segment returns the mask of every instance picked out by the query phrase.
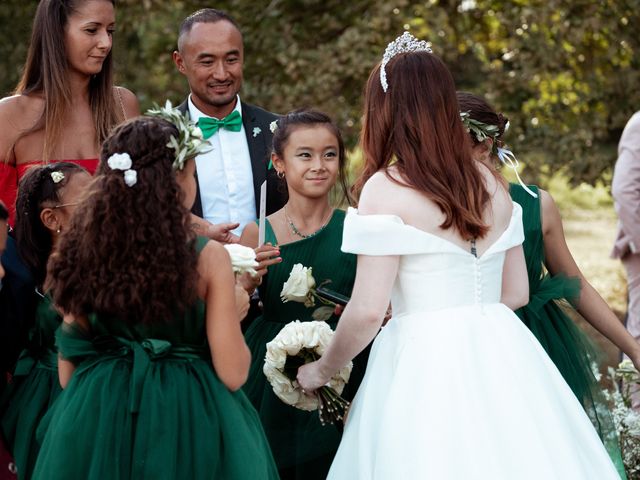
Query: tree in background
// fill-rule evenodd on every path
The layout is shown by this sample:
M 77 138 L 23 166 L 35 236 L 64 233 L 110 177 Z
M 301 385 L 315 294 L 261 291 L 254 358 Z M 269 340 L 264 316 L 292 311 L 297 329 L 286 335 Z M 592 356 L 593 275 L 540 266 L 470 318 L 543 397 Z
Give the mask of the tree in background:
M 356 143 L 360 122 L 362 89 L 371 68 L 379 61 L 386 44 L 405 29 L 433 43 L 434 51 L 443 57 L 454 74 L 458 87 L 484 94 L 511 119 L 512 133 L 506 138 L 527 164 L 527 178 L 533 181 L 540 172 L 563 170 L 574 181 L 595 181 L 608 173 L 616 158 L 615 146 L 627 119 L 640 107 L 640 35 L 636 34 L 640 19 L 639 0 L 517 0 L 513 1 L 479 0 L 445 1 L 376 0 L 362 1 L 273 0 L 266 2 L 244 0 L 208 1 L 119 0 L 117 4 L 117 27 L 115 53 L 118 82 L 132 89 L 139 97 L 144 108 L 168 98 L 176 102 L 183 99 L 187 90 L 186 81 L 174 68 L 171 58 L 180 21 L 196 9 L 214 5 L 234 15 L 242 26 L 246 48 L 244 98 L 279 113 L 303 106 L 313 106 L 329 112 L 344 128 L 351 146 Z M 0 6 L 0 90 L 8 94 L 16 84 L 25 55 L 35 1 L 3 0 Z

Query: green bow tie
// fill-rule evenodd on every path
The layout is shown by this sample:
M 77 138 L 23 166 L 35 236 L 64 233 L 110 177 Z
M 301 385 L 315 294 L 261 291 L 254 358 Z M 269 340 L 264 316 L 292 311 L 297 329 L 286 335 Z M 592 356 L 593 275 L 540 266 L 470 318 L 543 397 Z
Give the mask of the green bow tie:
M 233 132 L 240 132 L 242 125 L 242 118 L 239 112 L 236 110 L 221 120 L 208 117 L 201 117 L 197 123 L 203 134 L 204 139 L 207 139 L 214 135 L 220 128 L 223 128 Z

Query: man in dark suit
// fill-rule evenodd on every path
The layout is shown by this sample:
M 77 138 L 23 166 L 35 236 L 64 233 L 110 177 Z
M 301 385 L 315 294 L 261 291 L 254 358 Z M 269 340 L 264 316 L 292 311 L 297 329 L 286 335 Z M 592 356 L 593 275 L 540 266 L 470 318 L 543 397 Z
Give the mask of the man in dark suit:
M 172 55 L 178 69 L 188 80 L 191 94 L 178 108 L 196 121 L 212 145 L 212 151 L 196 156 L 196 165 L 198 190 L 192 212 L 201 219 L 195 224 L 200 233 L 223 242 L 235 242 L 246 224 L 256 219 L 259 213 L 260 187 L 267 180 L 267 194 L 266 211 L 267 215 L 281 208 L 286 201 L 286 189 L 279 188 L 275 170 L 268 170 L 272 139 L 271 124 L 277 116 L 258 107 L 242 102 L 239 96 L 243 78 L 243 38 L 237 23 L 225 12 L 214 9 L 202 9 L 187 17 L 181 25 L 177 49 Z

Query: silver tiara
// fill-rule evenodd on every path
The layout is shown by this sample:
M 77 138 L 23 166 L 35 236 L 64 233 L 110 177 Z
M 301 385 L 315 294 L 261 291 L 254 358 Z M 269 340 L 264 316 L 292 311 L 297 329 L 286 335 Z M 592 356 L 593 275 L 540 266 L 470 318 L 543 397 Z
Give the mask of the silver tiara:
M 424 51 L 425 52 L 432 53 L 431 44 L 423 40 L 419 40 L 409 33 L 406 30 L 403 34 L 387 45 L 382 61 L 380 69 L 380 79 L 383 90 L 386 93 L 388 89 L 388 83 L 385 68 L 388 62 L 395 56 L 401 53 L 418 52 Z

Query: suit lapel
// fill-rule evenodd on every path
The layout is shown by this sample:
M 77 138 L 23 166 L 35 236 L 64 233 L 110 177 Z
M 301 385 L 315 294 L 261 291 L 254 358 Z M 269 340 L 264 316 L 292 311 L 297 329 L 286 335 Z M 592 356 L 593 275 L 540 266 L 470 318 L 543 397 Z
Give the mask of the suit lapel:
M 266 141 L 267 135 L 262 131 L 263 127 L 258 124 L 258 120 L 254 109 L 249 105 L 242 102 L 242 119 L 250 155 L 253 179 L 253 183 L 256 207 L 256 212 L 259 213 L 260 193 L 260 186 L 266 180 L 267 170 L 266 172 L 267 162 L 267 148 Z M 254 128 L 260 128 L 257 134 L 254 135 Z

